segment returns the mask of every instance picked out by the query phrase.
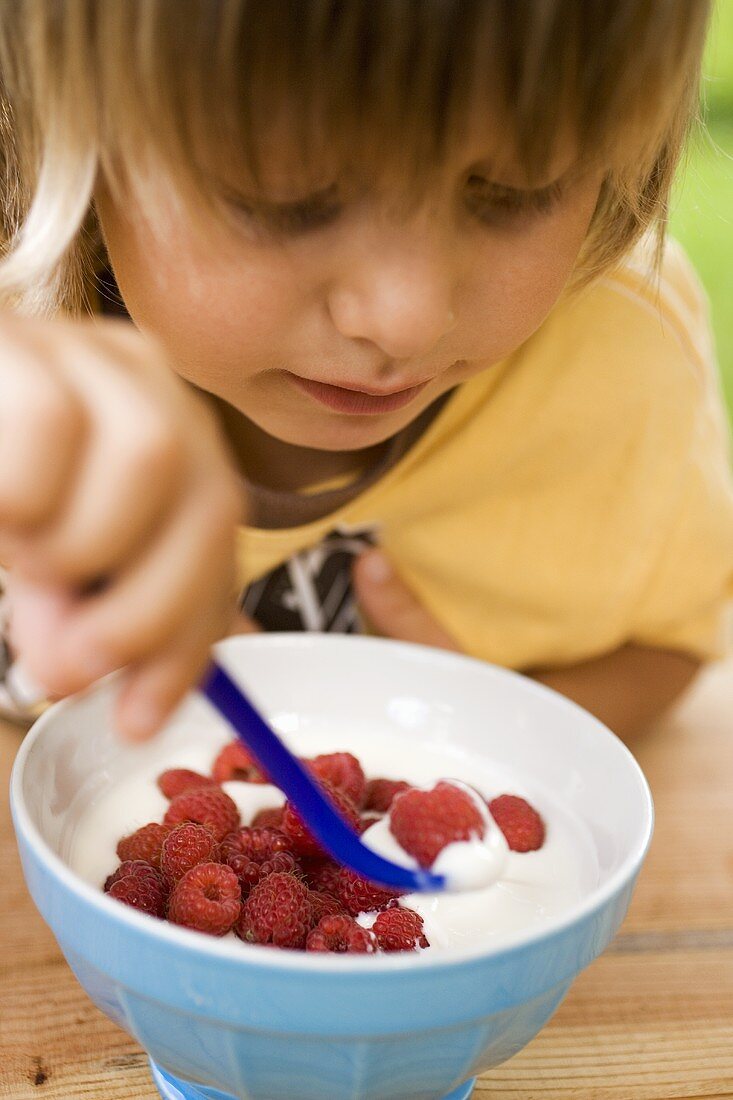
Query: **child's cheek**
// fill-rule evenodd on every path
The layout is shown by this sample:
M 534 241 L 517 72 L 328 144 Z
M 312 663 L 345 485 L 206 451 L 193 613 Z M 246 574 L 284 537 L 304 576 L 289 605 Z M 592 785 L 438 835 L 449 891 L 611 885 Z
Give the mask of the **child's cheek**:
M 590 181 L 573 192 L 558 210 L 545 217 L 538 217 L 516 234 L 489 234 L 486 240 L 479 284 L 471 289 L 474 302 L 492 303 L 491 310 L 476 310 L 477 319 L 485 318 L 484 345 L 486 355 L 493 361 L 503 358 L 514 350 L 536 330 L 554 306 L 574 272 L 595 208 L 600 182 Z
M 126 221 L 108 206 L 102 216 L 108 250 L 123 299 L 135 323 L 161 340 L 177 372 L 200 386 L 223 395 L 222 383 L 231 383 L 233 370 L 239 379 L 277 362 L 285 334 L 292 331 L 300 314 L 300 289 L 282 254 L 237 243 L 237 247 L 213 229 L 208 241 L 181 221 L 170 225 L 167 235 L 150 233 L 143 223 Z

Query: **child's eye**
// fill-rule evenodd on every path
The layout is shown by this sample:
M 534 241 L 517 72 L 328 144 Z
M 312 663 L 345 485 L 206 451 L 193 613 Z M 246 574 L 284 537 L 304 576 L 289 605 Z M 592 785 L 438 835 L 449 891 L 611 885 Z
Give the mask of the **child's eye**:
M 303 200 L 282 203 L 259 200 L 248 201 L 243 199 L 233 200 L 233 204 L 239 212 L 243 213 L 253 225 L 275 235 L 296 235 L 324 227 L 335 221 L 341 211 L 342 206 L 335 187 L 317 193 Z
M 559 181 L 537 190 L 522 190 L 495 183 L 478 176 L 470 176 L 466 184 L 465 201 L 470 212 L 488 225 L 506 225 L 524 220 L 533 215 L 549 214 L 556 205 L 563 193 L 563 188 Z

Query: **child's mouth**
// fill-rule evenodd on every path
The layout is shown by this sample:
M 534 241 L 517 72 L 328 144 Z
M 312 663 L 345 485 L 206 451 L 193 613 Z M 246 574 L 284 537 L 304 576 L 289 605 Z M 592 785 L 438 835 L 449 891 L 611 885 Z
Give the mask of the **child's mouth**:
M 300 377 L 290 372 L 285 372 L 293 383 L 301 390 L 322 404 L 336 411 L 354 415 L 375 415 L 392 411 L 404 407 L 427 386 L 429 382 L 424 382 L 406 389 L 380 396 L 374 395 L 358 390 L 341 387 Z

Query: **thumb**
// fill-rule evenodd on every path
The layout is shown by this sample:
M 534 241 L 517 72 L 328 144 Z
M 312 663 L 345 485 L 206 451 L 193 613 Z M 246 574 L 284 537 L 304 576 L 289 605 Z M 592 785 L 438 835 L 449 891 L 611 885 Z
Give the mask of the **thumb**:
M 454 650 L 458 649 L 456 642 L 421 604 L 411 590 L 395 572 L 385 554 L 380 550 L 370 550 L 361 554 L 354 563 L 353 576 L 357 600 L 361 609 L 377 633 L 390 638 Z

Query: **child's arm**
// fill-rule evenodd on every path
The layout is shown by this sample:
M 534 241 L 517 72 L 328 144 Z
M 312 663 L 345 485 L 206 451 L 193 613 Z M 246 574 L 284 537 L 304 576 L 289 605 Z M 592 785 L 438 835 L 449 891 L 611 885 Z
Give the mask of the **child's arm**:
M 580 704 L 603 721 L 621 738 L 626 739 L 642 731 L 675 700 L 693 679 L 700 666 L 699 660 L 683 653 L 633 645 L 627 645 L 596 659 L 560 669 L 533 670 L 530 675 Z M 380 634 L 397 639 L 457 650 L 457 643 L 434 619 L 390 568 L 385 555 L 379 551 L 371 551 L 362 555 L 355 565 L 354 578 L 359 603 L 369 621 Z
M 126 667 L 117 715 L 118 728 L 129 736 L 150 736 L 204 670 L 211 643 L 225 634 L 235 607 L 235 527 L 241 520 L 241 490 L 210 410 L 175 376 L 157 345 L 124 323 L 31 320 L 3 314 L 0 320 L 0 561 L 7 565 L 12 644 L 30 677 L 58 696 L 78 690 L 115 668 Z
M 531 674 L 534 678 L 575 701 L 598 717 L 622 739 L 632 737 L 645 730 L 685 689 L 693 680 L 701 665 L 698 659 L 684 653 L 629 644 L 601 657 L 561 669 L 535 670 Z

